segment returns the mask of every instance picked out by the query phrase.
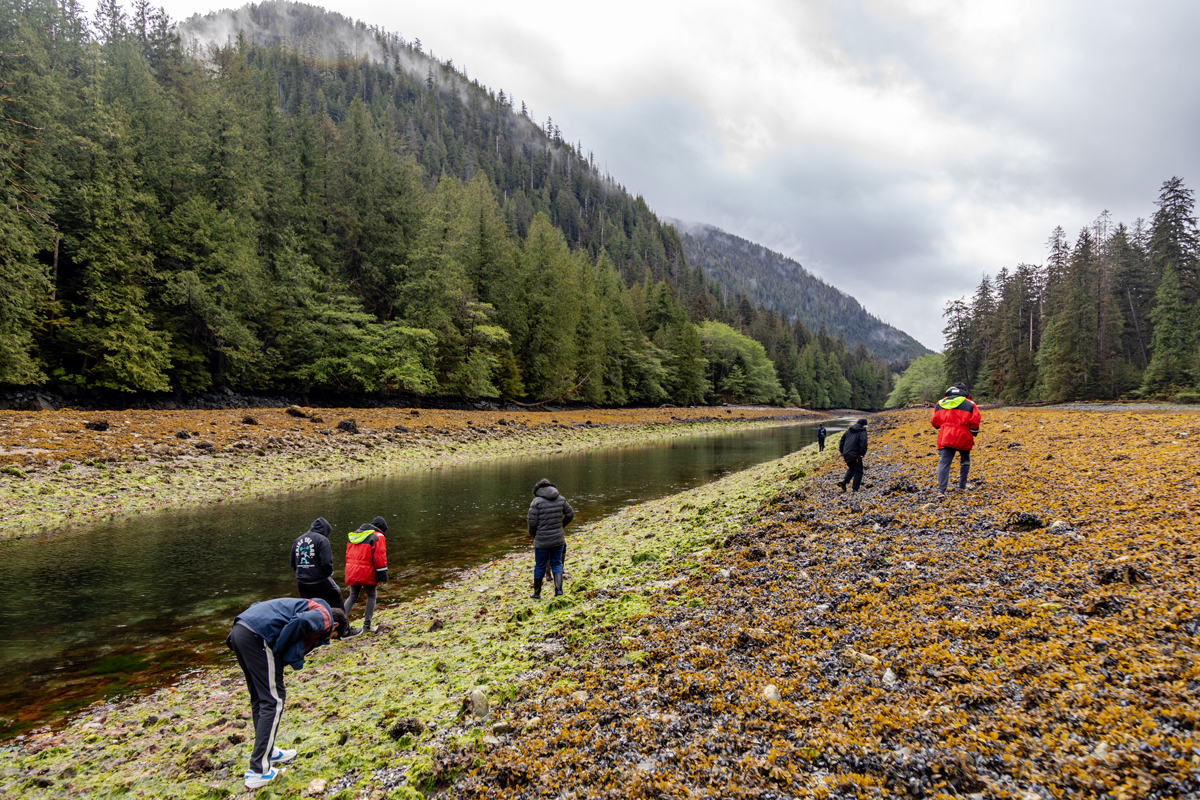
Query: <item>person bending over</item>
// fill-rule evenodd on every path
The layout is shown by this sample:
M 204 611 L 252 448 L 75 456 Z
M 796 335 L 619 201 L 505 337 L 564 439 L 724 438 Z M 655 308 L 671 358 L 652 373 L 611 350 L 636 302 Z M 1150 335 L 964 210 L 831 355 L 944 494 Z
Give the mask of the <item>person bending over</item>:
M 227 646 L 234 652 L 247 684 L 254 727 L 254 743 L 249 766 L 243 777 L 245 788 L 255 789 L 267 784 L 279 774 L 281 765 L 295 758 L 296 750 L 283 750 L 274 745 L 286 697 L 282 668 L 286 665 L 297 671 L 303 667 L 305 656 L 317 647 L 328 644 L 330 635 L 343 636 L 348 626 L 346 615 L 340 607 L 331 608 L 323 599 L 279 598 L 256 603 L 237 616 L 226 640 Z

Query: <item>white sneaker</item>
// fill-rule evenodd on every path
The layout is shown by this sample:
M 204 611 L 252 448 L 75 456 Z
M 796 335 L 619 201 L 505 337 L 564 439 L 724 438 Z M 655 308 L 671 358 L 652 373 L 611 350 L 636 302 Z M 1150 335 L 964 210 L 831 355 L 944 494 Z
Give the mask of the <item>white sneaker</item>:
M 280 775 L 283 771 L 282 769 L 272 768 L 269 772 L 261 774 L 248 769 L 244 774 L 244 786 L 248 789 L 256 789 L 266 785 Z
M 289 762 L 295 758 L 297 754 L 297 749 L 281 749 L 276 747 L 271 755 L 270 760 L 272 764 L 281 764 Z

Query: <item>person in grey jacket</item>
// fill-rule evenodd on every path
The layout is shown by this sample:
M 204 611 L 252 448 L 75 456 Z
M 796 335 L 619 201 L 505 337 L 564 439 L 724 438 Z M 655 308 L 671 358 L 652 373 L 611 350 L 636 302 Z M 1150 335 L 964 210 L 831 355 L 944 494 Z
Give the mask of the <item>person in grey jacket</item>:
M 562 596 L 562 553 L 565 542 L 565 526 L 574 519 L 574 511 L 565 498 L 560 495 L 554 483 L 543 477 L 534 487 L 534 497 L 527 514 L 528 531 L 533 540 L 535 550 L 534 591 L 530 599 L 540 599 L 544 577 L 548 566 L 555 586 L 555 596 Z

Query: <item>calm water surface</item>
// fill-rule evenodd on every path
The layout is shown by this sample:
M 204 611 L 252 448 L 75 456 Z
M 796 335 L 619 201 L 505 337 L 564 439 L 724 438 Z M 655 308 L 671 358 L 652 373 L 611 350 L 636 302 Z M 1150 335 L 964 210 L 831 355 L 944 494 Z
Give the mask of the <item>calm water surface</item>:
M 84 534 L 57 534 L 0 545 L 0 737 L 55 720 L 96 699 L 152 686 L 228 656 L 222 642 L 233 616 L 257 600 L 295 594 L 294 578 L 289 568 L 289 545 L 319 515 L 332 522 L 335 577 L 341 584 L 346 534 L 378 514 L 387 518 L 390 582 L 379 589 L 381 606 L 421 594 L 459 570 L 529 546 L 523 522 L 535 481 L 549 476 L 577 510 L 576 525 L 603 517 L 625 506 L 672 494 L 787 454 L 815 441 L 815 425 L 789 425 L 733 434 L 685 438 L 660 444 L 495 461 L 381 478 L 274 498 L 151 515 L 90 528 Z

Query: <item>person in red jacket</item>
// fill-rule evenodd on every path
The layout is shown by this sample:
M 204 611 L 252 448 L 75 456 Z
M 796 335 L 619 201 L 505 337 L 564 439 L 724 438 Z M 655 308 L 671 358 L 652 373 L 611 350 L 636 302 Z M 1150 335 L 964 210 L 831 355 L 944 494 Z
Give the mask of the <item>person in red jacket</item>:
M 945 396 L 937 403 L 930 424 L 938 430 L 937 446 L 939 455 L 938 472 L 938 496 L 942 497 L 946 493 L 952 461 L 956 452 L 960 454 L 959 490 L 966 490 L 970 464 L 970 452 L 981 423 L 981 414 L 977 405 L 972 401 L 965 385 L 960 382 L 946 389 Z
M 377 585 L 387 580 L 386 540 L 384 535 L 388 527 L 382 516 L 376 516 L 371 523 L 363 525 L 349 536 L 346 548 L 345 573 L 345 583 L 350 587 L 349 596 L 344 605 L 344 612 L 349 616 L 361 593 L 366 594 L 366 605 L 362 632 L 370 632 L 377 598 Z M 349 635 L 355 635 L 359 632 L 351 629 Z

